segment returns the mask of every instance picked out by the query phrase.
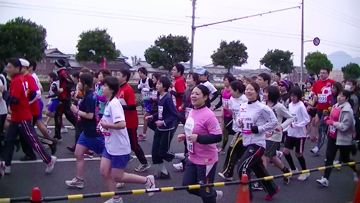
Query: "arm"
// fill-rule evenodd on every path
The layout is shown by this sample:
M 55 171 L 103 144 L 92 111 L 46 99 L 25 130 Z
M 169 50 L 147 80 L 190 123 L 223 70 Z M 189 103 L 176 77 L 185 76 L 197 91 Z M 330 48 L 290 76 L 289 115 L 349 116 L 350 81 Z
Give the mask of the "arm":
M 182 103 L 181 108 L 183 109 L 187 108 L 185 106 L 186 100 L 186 96 L 185 91 L 182 98 Z
M 222 138 L 222 134 L 217 134 L 219 135 L 198 135 L 197 140 L 196 138 L 196 142 L 200 143 L 201 144 L 212 144 L 221 142 Z
M 283 118 L 287 118 L 286 119 L 281 125 L 282 129 L 284 129 L 293 122 L 293 118 L 289 111 L 288 110 L 284 105 L 281 105 L 281 114 Z
M 179 81 L 174 84 L 174 87 L 176 91 L 173 91 L 172 89 L 171 94 L 178 98 L 182 98 L 182 97 L 184 93 L 186 88 L 185 84 L 186 83 L 182 80 Z
M 66 73 L 61 76 L 66 80 L 67 84 L 63 89 L 69 91 L 71 91 L 72 87 L 73 89 L 74 83 L 70 76 L 65 72 Z
M 292 125 L 295 127 L 304 127 L 310 122 L 310 118 L 304 105 L 300 108 L 300 115 L 302 119 L 303 120 L 299 123 L 293 123 Z
M 218 103 L 218 104 L 215 105 L 215 110 L 221 107 L 222 105 L 222 94 L 220 94 L 220 99 Z M 220 91 L 223 92 L 223 91 L 224 90 Z
M 2 94 L 3 99 L 7 102 L 5 103 L 17 104 L 19 102 L 19 98 L 18 98 L 11 96 L 10 92 L 6 91 L 3 91 Z
M 140 81 L 143 79 L 140 79 L 138 83 L 137 89 L 141 92 L 141 88 L 142 90 L 140 83 Z
M 102 102 L 106 102 L 106 97 L 98 95 L 99 94 L 95 94 L 98 101 Z
M 209 134 L 207 135 L 198 135 L 196 142 L 200 143 L 201 144 L 212 144 L 216 143 L 221 142 L 222 138 L 222 133 L 218 119 L 214 116 L 210 117 L 205 123 L 205 125 Z
M 94 114 L 95 113 L 89 113 L 82 111 L 78 110 L 77 114 L 81 117 L 87 119 L 91 120 L 92 118 L 93 120 Z
M 265 106 L 265 108 L 263 110 L 262 116 L 271 120 L 262 125 L 258 126 L 257 125 L 258 131 L 258 133 L 261 133 L 266 132 L 271 130 L 277 125 L 278 121 L 276 117 L 275 116 L 274 112 L 267 106 Z M 255 122 L 254 124 L 256 125 Z
M 211 97 L 210 103 L 212 103 L 218 96 L 218 92 L 217 91 L 212 94 L 212 99 Z
M 136 105 L 124 105 L 122 106 L 124 110 L 136 110 Z
M 182 98 L 184 94 L 185 93 L 180 93 L 176 92 L 173 90 L 171 90 L 171 94 L 176 97 L 180 98 L 181 97 Z
M 170 116 L 168 118 L 164 119 L 164 125 L 167 126 L 172 122 L 174 121 L 177 116 L 178 118 L 178 112 L 171 97 L 167 97 L 166 100 L 166 105 L 168 109 L 169 112 L 171 112 Z M 165 109 L 164 110 L 165 112 Z
M 354 124 L 353 121 L 353 115 L 351 111 L 346 111 L 348 112 L 343 112 L 340 114 L 344 114 L 344 119 L 338 122 L 334 122 L 333 125 L 337 130 L 342 131 L 346 131 Z

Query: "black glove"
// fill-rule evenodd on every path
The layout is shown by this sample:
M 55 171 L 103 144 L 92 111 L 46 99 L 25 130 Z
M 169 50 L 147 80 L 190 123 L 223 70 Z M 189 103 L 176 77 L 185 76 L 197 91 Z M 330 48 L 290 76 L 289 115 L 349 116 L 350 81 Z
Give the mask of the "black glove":
M 251 129 L 252 133 L 257 134 L 259 133 L 258 126 L 252 126 Z

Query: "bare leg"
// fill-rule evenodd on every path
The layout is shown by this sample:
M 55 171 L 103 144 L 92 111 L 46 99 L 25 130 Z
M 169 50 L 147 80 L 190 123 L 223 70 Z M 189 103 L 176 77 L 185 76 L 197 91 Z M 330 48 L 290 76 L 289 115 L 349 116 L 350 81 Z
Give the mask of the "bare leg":
M 76 167 L 77 171 L 76 174 L 76 178 L 83 180 L 83 174 L 85 165 L 84 154 L 88 149 L 88 148 L 82 145 L 76 145 L 75 152 L 74 152 L 76 159 Z
M 36 125 L 44 137 L 48 139 L 52 140 L 52 139 L 49 134 L 47 128 L 43 122 L 42 120 L 37 120 Z
M 111 160 L 110 160 L 106 158 L 101 158 L 100 167 L 100 172 L 108 189 L 108 191 L 113 192 L 117 191 L 116 190 L 116 184 L 111 175 Z M 115 196 L 115 198 L 117 197 L 119 196 Z
M 146 116 L 149 116 L 150 114 L 146 112 L 144 116 L 144 121 L 143 130 L 143 134 L 146 135 L 147 129 L 147 121 L 145 120 Z

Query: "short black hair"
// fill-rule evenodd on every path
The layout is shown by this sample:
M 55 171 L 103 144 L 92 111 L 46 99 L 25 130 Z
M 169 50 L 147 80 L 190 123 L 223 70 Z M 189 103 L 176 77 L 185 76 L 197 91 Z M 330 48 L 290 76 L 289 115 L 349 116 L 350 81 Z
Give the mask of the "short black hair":
M 270 75 L 266 73 L 260 73 L 258 76 L 263 78 L 264 81 L 268 81 L 268 85 L 270 85 L 271 79 Z
M 120 86 L 119 82 L 117 78 L 113 76 L 108 76 L 104 79 L 103 84 L 105 84 L 110 88 L 108 89 L 113 90 L 113 94 L 112 97 L 115 97 L 117 94 L 119 90 L 119 86 Z
M 123 69 L 118 72 L 122 73 L 122 75 L 127 77 L 126 81 L 127 83 L 130 79 L 131 73 L 129 69 Z
M 104 78 L 108 76 L 111 76 L 111 74 L 110 70 L 106 69 L 101 69 L 98 73 L 97 77 L 101 72 Z
M 17 58 L 13 58 L 15 59 L 11 59 L 7 62 L 13 65 L 15 67 L 19 67 L 21 70 L 22 66 L 20 60 Z
M 37 67 L 37 65 L 36 61 L 32 60 L 30 60 L 29 63 L 30 65 L 28 66 L 33 68 L 33 71 L 35 71 Z
M 47 75 L 51 78 L 52 78 L 53 81 L 57 81 L 58 79 L 57 74 L 53 73 L 55 72 L 51 72 Z
M 320 71 L 321 70 L 326 70 L 328 74 L 330 73 L 330 69 L 326 67 L 321 67 Z
M 276 73 L 277 76 L 281 78 L 281 74 L 280 73 Z
M 229 83 L 230 83 L 236 80 L 236 78 L 230 73 L 225 73 L 224 76 L 224 80 L 225 78 L 228 79 Z
M 290 90 L 289 94 L 290 96 L 292 95 L 296 96 L 298 100 L 301 100 L 302 96 L 302 89 L 301 91 L 300 87 L 296 86 L 293 86 Z
M 280 97 L 280 93 L 278 88 L 274 86 L 267 86 L 263 91 L 268 93 L 268 100 L 269 100 L 275 104 L 277 101 L 278 103 L 278 101 Z
M 199 81 L 199 75 L 198 74 L 193 72 L 189 72 L 187 76 L 187 77 L 190 76 L 191 76 L 196 83 L 197 84 L 201 83 Z
M 78 78 L 78 80 L 80 76 L 80 72 L 76 72 L 71 75 L 75 78 Z
M 169 78 L 167 77 L 159 77 L 161 78 L 157 81 L 160 82 L 163 86 L 164 89 L 165 87 L 165 92 L 167 92 L 171 85 L 171 82 Z
M 347 82 L 351 82 L 352 84 L 352 85 L 356 86 L 357 85 L 357 81 L 354 79 L 349 79 L 345 81 Z
M 147 76 L 148 72 L 146 68 L 144 67 L 140 67 L 138 70 L 138 72 L 140 72 Z
M 207 98 L 205 102 L 206 106 L 209 108 L 211 107 L 210 98 L 209 99 L 210 91 L 206 86 L 205 86 L 201 84 L 197 85 L 196 87 L 201 90 L 202 94 L 205 96 L 207 96 Z
M 3 72 L 5 68 L 5 63 L 4 65 L 3 61 L 0 60 L 0 74 L 3 73 Z
M 243 94 L 245 91 L 245 87 L 241 81 L 235 80 L 236 81 L 232 81 L 230 84 L 230 87 L 235 91 L 239 91 L 239 93 Z
M 304 84 L 310 83 L 311 85 L 312 86 L 313 86 L 313 82 L 312 81 L 308 81 Z
M 180 71 L 182 76 L 183 75 L 185 68 L 182 64 L 178 64 L 178 63 L 174 65 L 179 73 Z
M 161 75 L 160 73 L 154 73 L 153 72 L 152 77 L 154 77 L 157 79 L 155 80 L 160 80 L 158 79 L 162 76 Z

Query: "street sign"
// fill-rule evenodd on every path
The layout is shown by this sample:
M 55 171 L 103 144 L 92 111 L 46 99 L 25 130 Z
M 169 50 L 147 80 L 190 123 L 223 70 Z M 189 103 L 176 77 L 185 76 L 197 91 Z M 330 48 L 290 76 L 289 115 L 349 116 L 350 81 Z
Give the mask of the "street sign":
M 313 44 L 316 46 L 318 46 L 320 43 L 320 39 L 317 37 L 316 36 L 313 40 Z

